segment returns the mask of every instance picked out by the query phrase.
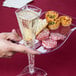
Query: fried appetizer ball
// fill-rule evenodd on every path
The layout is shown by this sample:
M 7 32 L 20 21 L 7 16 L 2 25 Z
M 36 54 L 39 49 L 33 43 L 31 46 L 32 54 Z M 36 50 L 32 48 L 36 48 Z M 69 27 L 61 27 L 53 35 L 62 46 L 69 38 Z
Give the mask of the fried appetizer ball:
M 47 22 L 52 21 L 57 18 L 58 18 L 59 14 L 57 12 L 53 11 L 47 11 L 45 15 L 45 17 L 47 21 Z
M 70 26 L 72 23 L 72 18 L 68 16 L 60 16 L 60 19 L 62 26 Z

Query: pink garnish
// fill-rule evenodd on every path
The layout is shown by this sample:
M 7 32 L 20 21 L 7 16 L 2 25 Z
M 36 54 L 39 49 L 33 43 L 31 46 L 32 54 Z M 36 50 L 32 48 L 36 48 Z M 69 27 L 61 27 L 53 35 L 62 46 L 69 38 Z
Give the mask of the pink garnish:
M 51 39 L 54 40 L 64 40 L 66 36 L 63 35 L 59 33 L 51 33 L 50 36 Z
M 48 29 L 45 29 L 40 33 L 39 34 L 37 37 L 38 40 L 44 40 L 48 38 L 49 38 L 50 33 Z
M 42 44 L 45 48 L 53 48 L 57 46 L 57 41 L 50 39 L 46 39 L 48 40 L 44 40 L 43 39 Z

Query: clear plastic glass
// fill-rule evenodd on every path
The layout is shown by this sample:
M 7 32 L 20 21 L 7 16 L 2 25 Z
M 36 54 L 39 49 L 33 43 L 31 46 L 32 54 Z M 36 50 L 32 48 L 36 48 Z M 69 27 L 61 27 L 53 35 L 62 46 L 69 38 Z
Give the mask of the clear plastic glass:
M 30 48 L 35 49 L 33 48 L 34 44 L 35 36 L 36 36 L 35 31 L 33 25 L 34 25 L 34 21 L 38 19 L 40 17 L 41 13 L 42 10 L 39 8 L 32 5 L 25 5 L 25 6 L 17 10 L 16 9 L 16 13 L 15 11 L 16 15 L 19 25 L 20 29 L 24 42 L 25 46 Z M 28 54 L 28 59 L 29 65 L 23 69 L 23 71 L 18 75 L 16 76 L 46 76 L 47 74 L 45 71 L 39 68 L 34 67 L 35 63 L 35 55 Z

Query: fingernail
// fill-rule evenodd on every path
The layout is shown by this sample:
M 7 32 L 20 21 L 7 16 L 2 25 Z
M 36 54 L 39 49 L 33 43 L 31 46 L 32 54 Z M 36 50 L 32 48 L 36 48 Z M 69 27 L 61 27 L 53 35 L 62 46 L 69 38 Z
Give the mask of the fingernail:
M 12 29 L 12 32 L 15 32 L 15 29 Z

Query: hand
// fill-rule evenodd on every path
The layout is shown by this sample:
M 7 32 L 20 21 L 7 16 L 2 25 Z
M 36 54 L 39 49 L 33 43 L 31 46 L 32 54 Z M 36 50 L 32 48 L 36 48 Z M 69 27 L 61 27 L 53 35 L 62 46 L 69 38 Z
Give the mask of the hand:
M 15 30 L 12 30 L 12 32 L 6 33 L 0 33 L 0 57 L 8 57 L 12 56 L 15 52 L 27 53 L 34 54 L 41 54 L 37 51 L 33 51 L 32 49 L 28 48 L 23 45 L 14 43 L 12 41 L 16 42 L 21 40 L 21 39 L 18 35 Z

